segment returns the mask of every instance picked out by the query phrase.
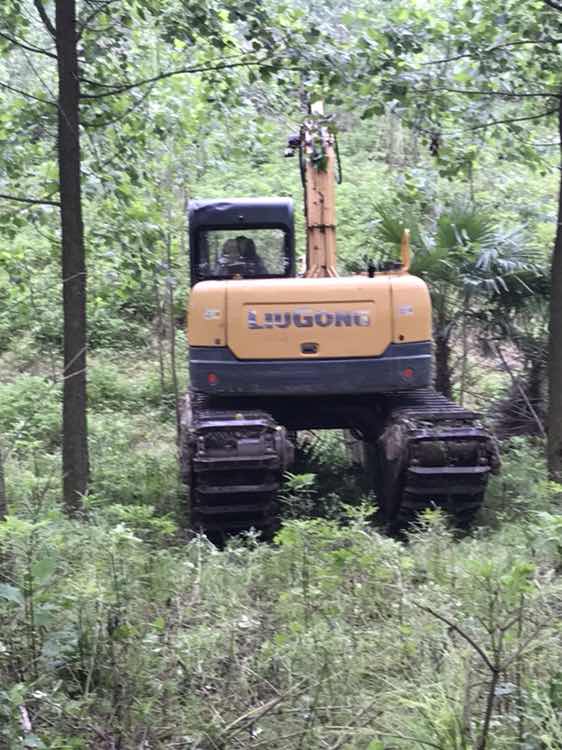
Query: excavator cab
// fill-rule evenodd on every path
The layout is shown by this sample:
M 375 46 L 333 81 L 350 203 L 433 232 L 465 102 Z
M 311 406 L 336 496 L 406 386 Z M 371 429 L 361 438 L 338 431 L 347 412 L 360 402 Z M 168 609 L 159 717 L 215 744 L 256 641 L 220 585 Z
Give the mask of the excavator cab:
M 190 202 L 189 212 L 191 276 L 192 286 L 201 281 L 210 280 L 283 278 L 293 276 L 295 267 L 294 248 L 294 222 L 292 200 L 284 198 L 194 200 Z

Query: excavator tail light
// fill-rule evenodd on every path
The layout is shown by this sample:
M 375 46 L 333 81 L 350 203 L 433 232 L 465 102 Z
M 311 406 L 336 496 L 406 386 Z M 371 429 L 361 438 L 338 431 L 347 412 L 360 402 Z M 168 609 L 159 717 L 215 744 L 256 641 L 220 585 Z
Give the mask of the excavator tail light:
M 412 368 L 408 367 L 401 372 L 402 377 L 406 379 L 410 379 L 412 378 L 414 374 L 414 370 Z
M 215 385 L 217 384 L 219 380 L 218 376 L 214 373 L 213 372 L 209 372 L 207 376 L 207 381 L 209 385 Z

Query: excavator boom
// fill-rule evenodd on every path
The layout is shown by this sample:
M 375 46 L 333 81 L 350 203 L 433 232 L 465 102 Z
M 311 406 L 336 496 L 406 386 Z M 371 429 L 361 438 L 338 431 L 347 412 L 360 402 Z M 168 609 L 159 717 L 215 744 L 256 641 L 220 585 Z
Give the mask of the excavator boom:
M 317 102 L 311 108 L 313 117 L 305 122 L 301 130 L 301 151 L 304 163 L 305 213 L 307 229 L 306 278 L 337 277 L 336 264 L 336 222 L 335 199 L 335 136 L 330 130 L 328 121 L 323 116 L 323 102 Z

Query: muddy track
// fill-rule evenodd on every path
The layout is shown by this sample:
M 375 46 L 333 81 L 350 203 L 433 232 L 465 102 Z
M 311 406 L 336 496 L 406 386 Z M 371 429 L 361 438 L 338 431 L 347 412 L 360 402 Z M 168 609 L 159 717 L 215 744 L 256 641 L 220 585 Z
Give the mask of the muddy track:
M 182 421 L 182 472 L 184 484 L 189 487 L 191 526 L 216 539 L 252 528 L 260 531 L 265 538 L 271 537 L 279 525 L 278 494 L 283 475 L 293 461 L 293 448 L 287 437 L 286 429 L 277 424 L 270 414 L 260 410 L 247 410 L 211 409 L 203 394 L 192 394 L 184 406 Z
M 356 409 L 340 409 L 343 427 L 354 427 L 362 431 L 370 445 L 375 465 L 374 483 L 381 514 L 392 530 L 405 528 L 427 508 L 442 507 L 459 527 L 468 527 L 483 502 L 489 476 L 499 468 L 499 459 L 494 439 L 474 412 L 464 409 L 431 389 L 374 397 L 364 408 L 358 420 Z M 244 402 L 216 404 L 200 393 L 192 393 L 186 399 L 183 407 L 181 453 L 183 482 L 188 487 L 192 527 L 220 540 L 231 534 L 254 528 L 270 538 L 279 524 L 278 494 L 284 473 L 293 461 L 293 447 L 285 429 L 269 410 L 250 408 Z
M 384 429 L 377 442 L 378 483 L 377 492 L 384 517 L 395 527 L 403 528 L 415 520 L 424 509 L 437 507 L 444 509 L 458 527 L 467 528 L 483 503 L 489 475 L 498 471 L 500 463 L 496 442 L 476 413 L 463 408 L 431 389 L 425 389 L 412 393 L 401 393 L 389 397 Z

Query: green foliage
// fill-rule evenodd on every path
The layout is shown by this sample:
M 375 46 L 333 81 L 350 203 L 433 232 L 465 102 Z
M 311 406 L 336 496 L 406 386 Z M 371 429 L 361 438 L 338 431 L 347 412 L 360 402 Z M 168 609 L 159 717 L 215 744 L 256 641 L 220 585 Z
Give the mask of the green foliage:
M 0 743 L 11 747 L 84 748 L 281 748 L 366 750 L 556 748 L 561 746 L 560 570 L 562 565 L 561 488 L 546 480 L 541 445 L 515 439 L 506 447 L 502 475 L 494 480 L 480 531 L 455 540 L 439 513 L 428 513 L 405 545 L 376 533 L 340 432 L 301 436 L 300 458 L 283 491 L 287 519 L 273 545 L 259 544 L 251 533 L 218 550 L 201 537 L 185 541 L 176 521 L 182 504 L 175 451 L 174 390 L 170 375 L 170 315 L 179 327 L 188 288 L 185 206 L 188 197 L 290 195 L 297 201 L 298 244 L 302 253 L 304 238 L 298 168 L 282 160 L 284 139 L 300 122 L 295 90 L 324 94 L 336 111 L 345 182 L 338 189 L 338 248 L 340 267 L 365 271 L 367 258 L 393 254 L 405 223 L 412 229 L 416 268 L 431 280 L 434 298 L 452 306 L 444 323 L 453 329 L 469 296 L 471 332 L 480 337 L 501 331 L 528 361 L 543 337 L 548 287 L 544 268 L 555 225 L 555 173 L 549 119 L 514 121 L 555 105 L 549 98 L 510 95 L 560 90 L 558 47 L 547 40 L 560 38 L 560 17 L 543 3 L 437 3 L 329 2 L 320 8 L 273 4 L 128 0 L 118 6 L 100 3 L 95 25 L 82 36 L 83 94 L 116 94 L 83 100 L 83 196 L 88 254 L 89 390 L 92 483 L 83 519 L 69 522 L 60 511 L 61 294 L 56 207 L 2 202 L 0 217 L 0 447 L 5 455 L 9 517 L 0 524 Z M 1 193 L 57 199 L 53 137 L 56 109 L 41 100 L 56 89 L 55 63 L 1 37 L 1 81 L 34 97 L 0 88 Z M 31 3 L 7 0 L 0 9 L 0 26 L 15 39 L 45 48 L 52 44 Z M 501 392 L 506 376 L 483 363 L 470 374 L 474 408 Z M 124 91 L 118 86 L 186 67 L 211 68 L 224 61 L 251 65 L 173 76 Z M 180 391 L 185 381 L 185 338 L 177 329 Z M 512 122 L 479 127 L 496 119 Z
M 362 511 L 354 513 L 346 525 L 320 519 L 287 521 L 272 546 L 236 538 L 221 552 L 199 537 L 175 549 L 173 524 L 146 506 L 105 506 L 96 499 L 87 522 L 68 522 L 58 511 L 36 508 L 29 518 L 10 517 L 0 528 L 0 547 L 5 561 L 1 595 L 0 699 L 3 739 L 12 742 L 21 730 L 21 705 L 33 716 L 33 733 L 46 747 L 86 747 L 96 740 L 97 726 L 129 748 L 140 735 L 162 749 L 189 736 L 196 748 L 257 736 L 271 748 L 287 747 L 287 737 L 312 750 L 341 739 L 352 749 L 385 747 L 390 740 L 398 750 L 432 743 L 449 750 L 473 747 L 481 736 L 492 677 L 483 657 L 500 659 L 503 668 L 495 689 L 493 720 L 487 739 L 490 747 L 510 748 L 521 733 L 528 744 L 540 735 L 547 747 L 555 748 L 559 735 L 560 638 L 555 612 L 561 591 L 557 574 L 562 540 L 559 518 L 546 513 L 477 538 L 454 542 L 438 514 L 430 514 L 407 546 L 374 533 Z
M 298 518 L 309 517 L 313 511 L 314 505 L 314 501 L 316 478 L 314 473 L 298 474 L 287 472 L 284 478 L 284 484 L 281 497 L 281 501 L 283 508 L 283 515 L 288 518 Z
M 544 447 L 541 441 L 529 441 L 520 437 L 515 437 L 503 445 L 503 467 L 500 475 L 492 480 L 488 495 L 486 520 L 509 519 L 529 516 L 538 511 L 551 511 L 560 507 L 560 487 L 546 479 Z
M 60 441 L 60 388 L 40 377 L 31 375 L 22 375 L 12 382 L 0 383 L 0 431 L 5 440 L 17 447 L 28 447 L 39 444 L 51 451 Z
M 457 204 L 440 213 L 431 227 L 423 224 L 417 216 L 400 215 L 395 207 L 379 207 L 381 221 L 377 229 L 381 241 L 393 247 L 399 246 L 404 228 L 410 228 L 413 254 L 411 270 L 430 282 L 436 294 L 442 293 L 440 285 L 447 284 L 447 296 L 458 290 L 468 295 L 483 293 L 499 295 L 513 285 L 518 286 L 518 274 L 532 271 L 539 260 L 534 252 L 525 246 L 525 238 L 520 228 L 502 232 L 497 226 L 492 214 L 479 207 Z
M 131 381 L 130 375 L 124 368 L 119 366 L 118 361 L 95 361 L 89 369 L 89 406 L 97 411 L 115 410 L 135 412 L 141 410 L 144 404 L 143 397 L 143 391 L 146 387 L 144 382 L 138 377 Z
M 137 413 L 129 415 L 123 412 L 105 409 L 103 413 L 92 415 L 90 423 L 92 475 L 91 490 L 95 498 L 102 498 L 104 503 L 156 505 L 160 511 L 176 511 L 179 494 L 179 482 L 176 453 L 173 449 L 174 426 L 162 423 L 154 412 L 146 411 L 140 406 Z

